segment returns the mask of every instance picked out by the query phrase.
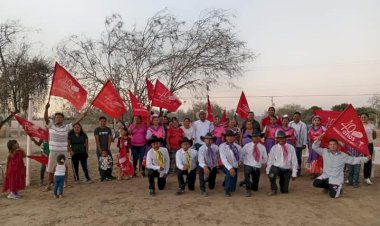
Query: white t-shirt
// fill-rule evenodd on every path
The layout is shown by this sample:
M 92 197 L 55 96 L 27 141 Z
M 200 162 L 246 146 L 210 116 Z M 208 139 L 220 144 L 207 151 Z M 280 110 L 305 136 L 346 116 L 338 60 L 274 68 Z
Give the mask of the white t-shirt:
M 194 122 L 193 121 L 193 125 L 195 136 L 195 142 L 201 144 L 203 144 L 203 142 L 200 138 L 201 136 L 205 136 L 208 133 L 213 131 L 213 125 L 209 122 L 211 121 L 206 120 L 204 121 L 198 120 Z
M 63 165 L 57 164 L 54 175 L 57 176 L 64 176 L 66 171 L 66 168 L 64 164 Z
M 60 126 L 55 125 L 51 120 L 47 127 L 49 131 L 49 150 L 52 151 L 67 151 L 68 149 L 68 134 L 69 132 L 72 128 L 72 123 L 68 124 L 64 124 Z
M 193 127 L 191 127 L 187 129 L 183 126 L 181 127 L 180 127 L 184 132 L 184 136 L 188 138 L 189 139 L 193 140 L 195 137 L 194 131 Z
M 363 125 L 365 129 L 367 135 L 368 141 L 368 143 L 373 143 L 373 131 L 375 130 L 375 126 L 373 124 L 369 123 L 365 124 L 363 122 Z

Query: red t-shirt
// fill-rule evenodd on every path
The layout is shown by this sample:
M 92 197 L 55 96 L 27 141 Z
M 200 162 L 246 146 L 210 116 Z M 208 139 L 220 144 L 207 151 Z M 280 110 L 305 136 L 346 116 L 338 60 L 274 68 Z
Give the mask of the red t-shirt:
M 170 127 L 167 132 L 167 136 L 168 136 L 169 143 L 168 143 L 171 149 L 178 149 L 180 148 L 179 143 L 179 141 L 183 139 L 184 135 L 184 134 L 183 130 L 179 127 L 175 129 L 176 128 Z
M 261 122 L 262 128 L 263 128 L 270 123 L 270 117 L 268 116 L 264 118 L 263 118 Z M 282 126 L 282 121 L 280 117 L 277 117 L 277 125 Z

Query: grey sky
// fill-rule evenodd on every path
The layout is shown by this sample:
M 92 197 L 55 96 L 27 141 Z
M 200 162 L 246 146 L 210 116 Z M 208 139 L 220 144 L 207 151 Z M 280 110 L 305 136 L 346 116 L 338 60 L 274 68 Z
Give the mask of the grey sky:
M 238 97 L 243 89 L 247 96 L 295 95 L 304 94 L 352 94 L 379 93 L 380 81 L 380 1 L 372 0 L 342 0 L 338 1 L 326 0 L 313 1 L 297 0 L 284 1 L 262 0 L 243 0 L 229 1 L 225 0 L 205 1 L 155 0 L 148 1 L 84 0 L 59 0 L 42 1 L 0 0 L 0 22 L 10 19 L 19 19 L 21 23 L 27 27 L 42 29 L 39 33 L 30 37 L 35 41 L 43 43 L 42 51 L 52 56 L 52 50 L 58 42 L 72 34 L 80 34 L 90 37 L 97 37 L 103 29 L 104 18 L 115 12 L 121 14 L 127 26 L 143 25 L 148 17 L 166 7 L 172 13 L 181 19 L 191 22 L 199 16 L 200 11 L 206 8 L 218 8 L 229 9 L 236 14 L 236 30 L 242 39 L 247 41 L 249 47 L 260 55 L 258 59 L 247 66 L 245 76 L 237 82 L 241 89 L 233 90 L 223 86 L 215 88 L 210 95 L 216 97 Z M 352 97 L 354 96 L 342 97 L 274 98 L 277 107 L 287 103 L 296 103 L 306 106 L 317 105 L 328 108 L 337 103 L 350 102 L 357 106 L 368 105 L 368 96 Z M 270 98 L 248 97 L 251 108 L 261 115 L 270 104 Z M 230 108 L 235 108 L 239 98 L 216 98 L 210 100 Z M 189 106 L 190 99 L 184 106 Z

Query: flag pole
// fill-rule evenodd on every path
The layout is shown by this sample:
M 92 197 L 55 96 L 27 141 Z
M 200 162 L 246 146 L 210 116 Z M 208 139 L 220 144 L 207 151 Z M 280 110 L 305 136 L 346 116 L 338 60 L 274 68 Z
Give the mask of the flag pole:
M 27 158 L 26 161 L 26 186 L 30 186 L 30 172 L 31 168 L 30 163 L 30 158 Z M 32 98 L 29 94 L 28 109 L 28 121 L 31 122 L 32 120 Z M 31 155 L 31 139 L 29 135 L 27 135 L 27 156 Z

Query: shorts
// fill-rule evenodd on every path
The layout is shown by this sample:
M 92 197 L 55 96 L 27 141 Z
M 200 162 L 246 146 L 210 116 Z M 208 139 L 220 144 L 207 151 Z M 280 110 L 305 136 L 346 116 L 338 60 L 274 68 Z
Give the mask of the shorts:
M 48 164 L 46 170 L 49 173 L 54 173 L 55 169 L 55 167 L 57 164 L 57 159 L 58 155 L 62 154 L 65 155 L 66 159 L 66 166 L 69 162 L 69 155 L 68 151 L 50 151 L 48 159 Z

